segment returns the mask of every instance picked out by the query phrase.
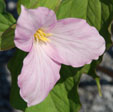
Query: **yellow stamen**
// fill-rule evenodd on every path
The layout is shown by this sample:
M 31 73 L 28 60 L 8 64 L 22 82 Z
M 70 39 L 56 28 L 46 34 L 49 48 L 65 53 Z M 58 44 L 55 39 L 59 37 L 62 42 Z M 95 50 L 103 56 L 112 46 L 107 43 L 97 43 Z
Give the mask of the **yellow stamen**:
M 53 34 L 47 33 L 46 34 L 43 30 L 39 29 L 39 31 L 38 29 L 34 35 L 36 41 L 38 38 L 39 41 L 48 42 L 49 40 L 47 37 L 51 36 Z

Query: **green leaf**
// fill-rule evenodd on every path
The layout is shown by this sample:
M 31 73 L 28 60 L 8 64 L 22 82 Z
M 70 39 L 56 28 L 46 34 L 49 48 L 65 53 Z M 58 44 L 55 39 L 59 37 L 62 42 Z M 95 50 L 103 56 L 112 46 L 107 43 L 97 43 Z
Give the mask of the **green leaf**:
M 16 25 L 13 25 L 10 27 L 3 33 L 2 34 L 0 37 L 0 50 L 7 50 L 15 47 L 14 40 L 14 32 L 15 28 L 14 30 L 15 26 Z
M 21 10 L 21 5 L 23 5 L 27 8 L 37 8 L 38 6 L 42 6 L 47 7 L 54 10 L 58 7 L 61 1 L 62 0 L 18 0 L 18 6 L 17 7 L 19 15 Z
M 8 67 L 11 73 L 12 83 L 11 91 L 10 95 L 11 93 L 10 97 L 10 101 L 11 105 L 17 109 L 24 110 L 25 110 L 26 106 L 26 104 L 21 98 L 19 94 L 19 89 L 17 85 L 17 77 L 21 70 L 22 65 L 24 57 L 26 56 L 26 53 L 21 51 L 17 49 L 16 53 L 15 53 L 13 58 L 12 56 L 12 58 L 9 62 Z
M 3 13 L 5 9 L 6 6 L 5 5 L 4 0 L 0 0 L 0 13 Z
M 14 39 L 14 31 L 15 27 L 14 26 L 16 25 L 13 25 L 16 21 L 11 14 L 7 13 L 5 9 L 5 4 L 3 0 L 0 0 L 0 5 L 2 5 L 0 8 L 0 50 L 7 50 L 14 47 L 14 41 L 13 43 Z

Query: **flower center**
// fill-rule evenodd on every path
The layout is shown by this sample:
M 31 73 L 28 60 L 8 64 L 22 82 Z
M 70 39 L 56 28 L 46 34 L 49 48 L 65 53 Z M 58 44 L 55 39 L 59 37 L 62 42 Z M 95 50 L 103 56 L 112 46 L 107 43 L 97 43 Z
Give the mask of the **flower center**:
M 39 41 L 48 42 L 49 40 L 47 37 L 51 36 L 53 34 L 47 33 L 46 34 L 43 30 L 39 29 L 39 31 L 38 29 L 34 35 L 36 41 L 38 38 Z

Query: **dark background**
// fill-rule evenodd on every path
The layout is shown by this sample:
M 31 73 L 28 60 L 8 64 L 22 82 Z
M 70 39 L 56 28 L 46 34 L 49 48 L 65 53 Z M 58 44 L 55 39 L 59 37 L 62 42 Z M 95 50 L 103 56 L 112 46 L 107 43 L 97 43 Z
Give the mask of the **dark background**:
M 9 75 L 9 72 L 7 68 L 7 63 L 8 61 L 12 56 L 15 51 L 15 49 L 10 49 L 12 50 L 5 51 L 1 51 L 0 54 L 0 112 L 13 112 L 13 110 L 11 106 L 10 107 L 9 99 L 10 85 L 11 79 Z M 5 0 L 6 4 L 6 10 L 11 13 L 12 13 L 15 18 L 17 19 L 18 15 L 17 14 L 16 8 L 16 4 L 13 4 L 17 2 L 17 0 Z

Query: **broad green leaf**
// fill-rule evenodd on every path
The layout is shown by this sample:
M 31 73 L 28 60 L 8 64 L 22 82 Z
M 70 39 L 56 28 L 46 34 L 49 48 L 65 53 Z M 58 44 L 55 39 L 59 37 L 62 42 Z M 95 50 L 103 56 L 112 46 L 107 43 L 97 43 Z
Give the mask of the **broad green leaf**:
M 18 13 L 20 13 L 21 9 L 21 5 L 23 5 L 27 8 L 37 8 L 38 6 L 42 6 L 47 7 L 54 10 L 58 7 L 61 1 L 62 0 L 18 0 L 18 4 L 17 9 L 18 9 Z
M 11 105 L 17 109 L 24 110 L 25 110 L 26 106 L 26 104 L 21 98 L 19 94 L 19 89 L 17 85 L 17 77 L 21 70 L 22 65 L 24 57 L 26 56 L 26 53 L 21 51 L 17 49 L 16 53 L 14 54 L 14 58 L 13 56 L 8 65 L 8 66 L 11 73 L 12 83 L 11 91 L 10 95 L 11 93 L 10 97 L 10 101 Z
M 11 14 L 7 13 L 5 9 L 5 4 L 3 0 L 0 0 L 1 5 L 0 3 L 1 6 L 2 4 L 2 7 L 0 7 L 0 50 L 6 50 L 10 49 L 14 47 L 14 41 L 13 43 L 14 39 L 14 29 L 15 29 L 14 25 L 13 25 L 16 21 Z
M 0 0 L 0 24 L 3 24 L 9 26 L 13 25 L 11 24 L 15 22 L 15 20 L 12 15 L 6 12 L 6 6 L 4 0 Z M 0 25 L 0 29 L 1 27 L 5 27 Z M 0 30 L 1 32 L 1 28 Z M 8 27 L 7 26 L 7 28 L 8 28 Z M 4 29 L 5 28 L 3 28 L 3 29 Z
M 15 47 L 14 40 L 14 32 L 15 28 L 14 30 L 15 26 L 16 25 L 13 25 L 10 27 L 3 33 L 2 34 L 0 38 L 0 50 L 7 50 Z
M 3 13 L 5 9 L 6 6 L 5 5 L 4 0 L 0 0 L 0 13 Z

